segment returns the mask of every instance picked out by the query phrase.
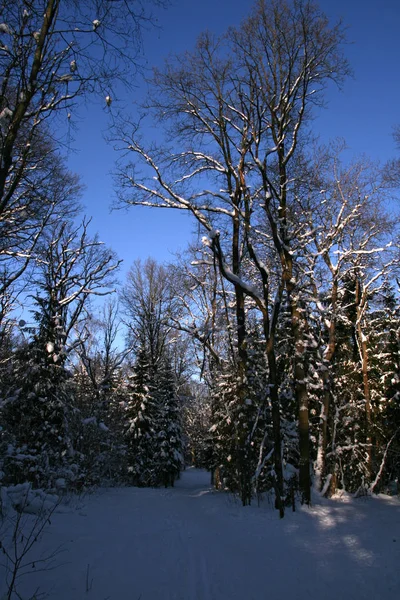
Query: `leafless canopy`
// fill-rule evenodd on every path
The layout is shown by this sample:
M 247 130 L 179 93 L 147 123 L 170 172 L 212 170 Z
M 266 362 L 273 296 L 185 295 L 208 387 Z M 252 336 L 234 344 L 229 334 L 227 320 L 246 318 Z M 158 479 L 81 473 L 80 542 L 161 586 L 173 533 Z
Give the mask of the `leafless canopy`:
M 132 81 L 132 73 L 140 66 L 141 28 L 152 20 L 150 5 L 163 4 L 157 0 L 151 3 L 134 0 L 29 0 L 0 0 L 0 259 L 1 291 L 12 285 L 25 270 L 34 252 L 37 242 L 54 212 L 61 187 L 64 184 L 63 196 L 70 195 L 78 181 L 64 171 L 52 140 L 60 141 L 74 115 L 74 107 L 78 101 L 87 100 L 93 94 L 103 102 L 105 107 L 111 104 L 116 83 Z

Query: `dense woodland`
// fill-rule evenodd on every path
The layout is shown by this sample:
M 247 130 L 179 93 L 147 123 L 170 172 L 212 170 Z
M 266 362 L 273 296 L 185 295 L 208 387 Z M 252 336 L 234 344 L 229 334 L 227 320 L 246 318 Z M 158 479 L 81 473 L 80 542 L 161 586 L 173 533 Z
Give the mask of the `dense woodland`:
M 329 21 L 312 1 L 257 0 L 247 20 L 221 37 L 205 33 L 185 55 L 168 59 L 163 68 L 153 72 L 138 124 L 126 114 L 115 116 L 112 135 L 116 148 L 116 186 L 120 207 L 141 205 L 189 212 L 200 231 L 189 248 L 169 264 L 134 261 L 125 282 L 118 279 L 119 259 L 92 233 L 90 219 L 82 216 L 79 178 L 66 169 L 59 131 L 65 129 L 80 103 L 96 95 L 111 107 L 113 87 L 140 77 L 139 32 L 152 18 L 137 1 L 0 0 L 0 485 L 28 482 L 46 490 L 82 490 L 94 485 L 171 486 L 186 463 L 210 469 L 215 487 L 237 493 L 245 506 L 261 493 L 272 492 L 280 515 L 297 501 L 311 503 L 311 488 L 327 496 L 340 489 L 353 493 L 396 492 L 400 469 L 400 313 L 399 160 L 377 166 L 364 157 L 349 162 L 342 140 L 320 146 L 311 116 L 322 108 L 327 86 L 344 85 L 350 69 L 343 52 L 344 28 Z M 161 138 L 147 139 L 145 123 L 157 124 Z

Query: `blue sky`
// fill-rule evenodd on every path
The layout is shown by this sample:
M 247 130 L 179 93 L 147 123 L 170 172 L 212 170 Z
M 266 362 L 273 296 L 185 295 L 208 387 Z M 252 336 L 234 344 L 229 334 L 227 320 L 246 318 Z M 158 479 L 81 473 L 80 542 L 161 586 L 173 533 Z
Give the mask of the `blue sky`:
M 341 17 L 348 28 L 347 35 L 349 42 L 345 50 L 355 77 L 346 81 L 342 93 L 333 88 L 328 91 L 328 108 L 314 121 L 315 128 L 324 142 L 335 137 L 345 137 L 350 153 L 365 154 L 383 162 L 397 153 L 392 136 L 393 125 L 400 124 L 400 48 L 399 44 L 400 20 L 400 3 L 396 0 L 321 0 L 320 6 L 334 21 Z M 124 261 L 123 273 L 136 258 L 151 256 L 160 261 L 172 260 L 172 253 L 185 248 L 195 227 L 189 216 L 173 211 L 159 211 L 137 207 L 126 211 L 109 211 L 114 196 L 112 174 L 116 156 L 114 150 L 104 140 L 108 119 L 107 110 L 100 106 L 94 105 L 80 111 L 74 145 L 76 152 L 69 153 L 69 167 L 80 175 L 86 189 L 83 200 L 86 214 L 93 216 L 93 228 L 104 242 L 112 247 Z M 193 47 L 199 33 L 206 29 L 221 34 L 229 25 L 237 25 L 249 12 L 252 2 L 243 0 L 176 0 L 168 10 L 158 12 L 159 29 L 146 32 L 144 38 L 144 49 L 148 66 L 159 65 L 168 54 L 182 52 Z M 133 100 L 144 91 L 138 78 L 137 90 L 123 101 L 134 113 Z

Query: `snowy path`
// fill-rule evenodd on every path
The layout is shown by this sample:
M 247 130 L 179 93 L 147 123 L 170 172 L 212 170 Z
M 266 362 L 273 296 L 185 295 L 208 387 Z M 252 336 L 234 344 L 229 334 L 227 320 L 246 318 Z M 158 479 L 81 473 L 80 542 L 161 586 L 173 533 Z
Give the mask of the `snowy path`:
M 213 492 L 209 487 L 209 473 L 188 468 L 174 489 L 144 489 L 128 488 L 104 490 L 85 499 L 83 508 L 55 515 L 41 545 L 51 548 L 63 543 L 66 549 L 59 559 L 65 564 L 49 572 L 26 577 L 26 592 L 38 586 L 53 600 L 282 600 L 338 600 L 391 600 L 399 595 L 400 583 L 400 502 L 386 497 L 348 502 L 327 502 L 310 510 L 302 509 L 280 521 L 275 511 L 268 506 L 243 508 L 227 494 Z

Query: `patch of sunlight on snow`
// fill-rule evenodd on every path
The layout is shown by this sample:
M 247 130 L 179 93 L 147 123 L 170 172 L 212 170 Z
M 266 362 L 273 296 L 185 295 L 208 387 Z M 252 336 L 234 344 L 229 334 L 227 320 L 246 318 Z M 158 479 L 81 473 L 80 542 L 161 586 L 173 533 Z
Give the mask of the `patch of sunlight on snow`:
M 318 526 L 323 530 L 327 530 L 332 529 L 346 523 L 349 517 L 348 511 L 344 512 L 344 509 L 339 508 L 330 506 L 325 508 L 320 506 L 313 514 L 318 522 Z M 363 518 L 363 515 L 355 513 L 350 517 L 354 520 L 357 521 Z M 347 500 L 344 501 L 347 503 Z
M 383 502 L 390 505 L 396 506 L 397 505 L 400 509 L 400 495 L 391 496 L 384 494 L 377 494 L 376 499 L 378 499 Z M 376 498 L 374 496 L 373 499 L 375 499 Z
M 357 537 L 353 535 L 347 535 L 343 536 L 343 542 L 347 547 L 351 553 L 352 558 L 356 559 L 361 563 L 369 566 L 373 565 L 375 559 L 375 555 L 372 551 L 368 551 L 361 547 Z
M 322 530 L 323 529 L 331 529 L 337 525 L 335 519 L 331 516 L 327 514 L 323 515 L 322 514 L 319 520 L 319 524 Z
M 210 493 L 210 490 L 201 490 L 194 494 L 190 494 L 189 496 L 193 498 L 198 497 L 200 497 L 206 495 Z

